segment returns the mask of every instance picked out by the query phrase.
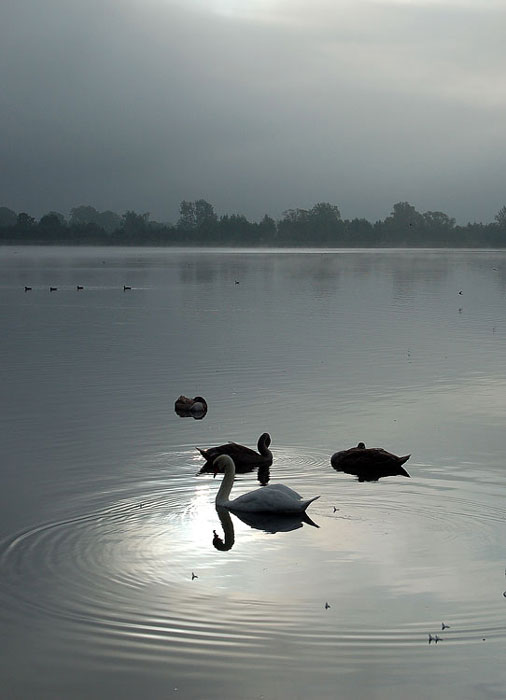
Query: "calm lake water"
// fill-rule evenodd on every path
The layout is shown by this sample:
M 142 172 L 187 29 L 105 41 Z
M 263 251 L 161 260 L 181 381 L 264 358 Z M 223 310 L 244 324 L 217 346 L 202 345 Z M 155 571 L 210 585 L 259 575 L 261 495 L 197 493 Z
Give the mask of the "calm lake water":
M 2 697 L 16 699 L 76 698 L 301 699 L 504 698 L 506 627 L 506 253 L 490 251 L 230 251 L 0 247 L 1 381 L 0 601 Z M 196 475 L 203 461 L 194 446 L 207 447 L 233 440 L 253 447 L 264 430 L 272 435 L 271 483 L 283 482 L 307 496 L 322 495 L 307 511 L 315 525 L 219 518 L 214 503 L 220 477 Z M 412 456 L 405 466 L 411 475 L 363 483 L 330 467 L 330 454 L 361 442 Z M 173 403 L 180 394 L 205 396 L 210 407 L 203 421 L 177 417 Z M 255 472 L 237 477 L 233 495 L 258 486 Z M 213 529 L 226 541 L 226 552 L 213 547 Z

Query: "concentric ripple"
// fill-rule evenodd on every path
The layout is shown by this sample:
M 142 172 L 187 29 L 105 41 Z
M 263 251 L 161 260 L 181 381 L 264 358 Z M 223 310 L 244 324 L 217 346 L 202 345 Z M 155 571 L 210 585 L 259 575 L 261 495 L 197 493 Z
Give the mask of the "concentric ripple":
M 438 633 L 438 642 L 463 644 L 506 637 L 506 580 L 500 554 L 504 539 L 506 520 L 501 504 L 493 499 L 492 487 L 435 478 L 428 467 L 412 465 L 417 479 L 390 478 L 376 483 L 359 483 L 351 476 L 334 472 L 323 453 L 278 445 L 271 473 L 271 483 L 282 481 L 309 496 L 320 494 L 307 513 L 314 522 L 266 528 L 265 522 L 244 522 L 234 515 L 224 522 L 213 506 L 219 483 L 209 474 L 195 476 L 195 455 L 186 446 L 177 452 L 176 462 L 185 469 L 128 485 L 109 495 L 108 505 L 12 534 L 0 543 L 2 616 L 15 623 L 30 613 L 44 620 L 59 620 L 106 655 L 121 645 L 126 659 L 155 658 L 170 651 L 184 666 L 201 657 L 203 666 L 221 664 L 224 649 L 228 660 L 268 665 L 303 653 L 308 663 L 323 669 L 327 663 L 348 663 L 358 655 L 389 658 L 400 646 L 408 653 Z M 234 487 L 238 494 L 259 486 L 254 473 L 239 476 Z M 213 547 L 213 530 L 231 545 L 223 552 Z M 442 619 L 451 626 L 441 632 Z M 89 492 L 90 503 L 99 496 Z

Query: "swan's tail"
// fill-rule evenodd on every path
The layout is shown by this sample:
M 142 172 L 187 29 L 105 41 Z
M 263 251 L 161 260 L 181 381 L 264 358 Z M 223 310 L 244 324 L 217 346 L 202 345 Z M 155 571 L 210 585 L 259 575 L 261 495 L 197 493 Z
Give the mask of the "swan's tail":
M 305 511 L 307 508 L 311 503 L 321 497 L 319 495 L 305 501 L 303 501 L 303 510 Z
M 206 453 L 208 451 L 197 447 L 194 449 L 197 449 L 200 453 L 204 459 L 206 459 L 207 462 L 209 459 Z
M 398 462 L 399 466 L 403 464 L 407 461 L 408 461 L 411 455 L 409 453 L 408 455 L 402 456 L 398 458 Z

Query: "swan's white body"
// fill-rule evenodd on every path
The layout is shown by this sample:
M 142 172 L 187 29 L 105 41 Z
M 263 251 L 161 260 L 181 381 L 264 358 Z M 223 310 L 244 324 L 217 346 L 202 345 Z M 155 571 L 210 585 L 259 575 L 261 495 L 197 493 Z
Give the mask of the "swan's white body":
M 318 496 L 303 501 L 301 494 L 282 484 L 267 485 L 244 494 L 230 501 L 229 496 L 234 482 L 235 472 L 235 465 L 231 457 L 227 455 L 221 455 L 214 460 L 215 472 L 224 471 L 224 476 L 216 498 L 216 506 L 224 507 L 234 511 L 251 512 L 290 513 L 299 513 L 304 512 L 311 502 L 320 497 Z

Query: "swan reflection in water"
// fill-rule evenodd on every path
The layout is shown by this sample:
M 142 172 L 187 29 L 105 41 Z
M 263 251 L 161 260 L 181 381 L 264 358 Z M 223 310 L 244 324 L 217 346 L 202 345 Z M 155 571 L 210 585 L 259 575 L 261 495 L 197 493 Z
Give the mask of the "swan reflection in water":
M 263 486 L 267 485 L 270 479 L 270 465 L 263 465 L 258 467 L 257 472 L 257 479 L 259 483 Z M 206 469 L 202 468 L 198 473 L 197 471 L 197 476 L 206 473 L 210 473 Z M 253 468 L 250 470 L 252 471 L 255 469 Z
M 282 514 L 259 512 L 234 512 L 233 515 L 252 528 L 260 530 L 270 534 L 274 534 L 278 532 L 287 532 L 301 528 L 305 522 L 305 524 L 318 528 L 320 527 L 304 512 L 295 514 Z M 224 539 L 219 536 L 215 529 L 213 532 L 213 546 L 220 551 L 228 551 L 233 547 L 235 540 L 235 536 L 233 522 L 230 511 L 226 507 L 216 506 L 216 510 L 221 523 L 224 535 Z

